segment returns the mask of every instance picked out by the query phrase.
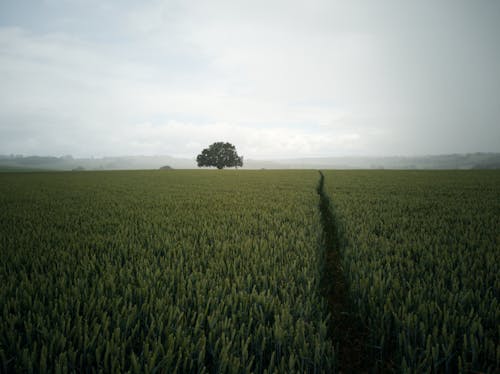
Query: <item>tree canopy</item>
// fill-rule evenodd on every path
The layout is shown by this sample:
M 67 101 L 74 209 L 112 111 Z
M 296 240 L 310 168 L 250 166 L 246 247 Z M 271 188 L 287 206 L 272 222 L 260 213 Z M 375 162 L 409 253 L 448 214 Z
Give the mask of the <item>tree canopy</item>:
M 208 147 L 204 149 L 197 157 L 197 161 L 198 167 L 217 167 L 217 169 L 222 169 L 225 167 L 239 167 L 243 166 L 243 156 L 238 156 L 235 146 L 230 143 L 219 142 L 215 142 Z

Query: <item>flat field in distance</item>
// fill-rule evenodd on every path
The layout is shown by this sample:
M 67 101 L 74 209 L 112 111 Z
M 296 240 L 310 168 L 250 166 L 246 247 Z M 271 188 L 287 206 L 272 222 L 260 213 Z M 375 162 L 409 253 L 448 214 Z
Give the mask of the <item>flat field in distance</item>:
M 327 310 L 319 291 L 322 230 L 316 189 L 319 178 L 317 171 L 131 171 L 109 172 L 23 173 L 0 174 L 0 364 L 4 372 L 31 370 L 43 372 L 98 370 L 109 372 L 258 372 L 331 371 L 334 357 L 326 326 Z
M 342 262 L 351 298 L 360 317 L 370 332 L 370 343 L 373 354 L 372 359 L 383 371 L 392 368 L 399 372 L 499 372 L 500 363 L 500 171 L 326 171 L 325 176 L 325 193 L 330 197 L 330 206 L 337 224 Z

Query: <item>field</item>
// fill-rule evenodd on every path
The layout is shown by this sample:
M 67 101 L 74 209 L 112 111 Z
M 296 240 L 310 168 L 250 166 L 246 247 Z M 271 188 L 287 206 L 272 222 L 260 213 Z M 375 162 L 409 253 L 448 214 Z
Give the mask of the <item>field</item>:
M 318 171 L 187 171 L 188 170 L 51 173 L 1 173 L 0 183 L 0 371 L 5 372 L 265 372 L 333 372 L 348 366 L 335 347 L 353 343 L 331 335 L 337 318 L 326 299 L 334 293 L 327 274 L 333 270 L 325 262 L 326 251 L 336 251 L 348 290 L 349 312 L 366 330 L 366 356 L 356 358 L 367 361 L 373 370 L 403 372 L 499 371 L 500 364 L 500 275 L 500 173 L 493 171 L 325 171 L 322 185 Z M 329 221 L 321 217 L 320 196 L 328 202 Z M 335 231 L 334 242 L 324 232 Z
M 318 172 L 261 172 L 146 171 L 140 172 L 52 173 L 0 175 L 1 237 L 0 277 L 3 285 L 0 291 L 1 319 L 0 359 L 5 372 L 38 369 L 42 371 L 81 371 L 85 368 L 116 372 L 258 372 L 329 371 L 333 363 L 332 346 L 326 335 L 326 310 L 318 289 L 321 261 L 321 228 L 317 206 Z
M 500 173 L 493 171 L 423 171 L 414 172 L 392 171 L 329 171 L 325 173 L 325 192 L 329 196 L 339 235 L 342 263 L 351 298 L 360 317 L 369 332 L 373 360 L 382 370 L 394 366 L 397 370 L 421 372 L 475 372 L 498 371 L 500 362 Z

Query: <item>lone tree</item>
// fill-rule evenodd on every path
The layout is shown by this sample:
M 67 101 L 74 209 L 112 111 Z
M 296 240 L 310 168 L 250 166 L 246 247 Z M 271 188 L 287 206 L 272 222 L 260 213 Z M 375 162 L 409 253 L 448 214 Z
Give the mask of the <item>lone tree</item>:
M 219 142 L 215 142 L 201 152 L 197 157 L 197 161 L 198 167 L 217 167 L 217 169 L 222 169 L 225 167 L 239 167 L 243 166 L 243 156 L 238 156 L 235 146 L 229 143 Z

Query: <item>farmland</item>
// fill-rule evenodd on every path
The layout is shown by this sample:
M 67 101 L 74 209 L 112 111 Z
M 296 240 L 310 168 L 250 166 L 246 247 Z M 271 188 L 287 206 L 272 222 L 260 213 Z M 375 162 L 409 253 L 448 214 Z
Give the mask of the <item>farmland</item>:
M 335 346 L 355 344 L 332 335 L 337 318 L 323 292 L 335 295 L 325 263 L 325 249 L 336 252 L 348 291 L 349 313 L 366 330 L 366 354 L 353 359 L 368 361 L 367 367 L 380 371 L 411 372 L 499 371 L 500 364 L 500 275 L 500 172 L 488 171 L 323 171 L 322 184 L 318 171 L 202 171 L 175 170 L 54 173 L 0 173 L 0 372 L 256 372 L 335 372 L 346 363 Z M 323 219 L 318 192 L 327 203 L 328 220 Z M 336 234 L 334 242 L 324 233 L 330 229 Z
M 0 174 L 0 280 L 0 363 L 4 372 L 27 370 L 58 372 L 89 370 L 111 372 L 297 372 L 331 371 L 334 357 L 331 344 L 326 335 L 327 310 L 319 292 L 321 258 L 321 228 L 317 194 L 318 172 L 283 172 L 137 171 L 130 172 Z
M 371 359 L 381 370 L 392 368 L 401 371 L 430 372 L 498 371 L 500 364 L 500 173 L 492 171 L 329 171 L 325 173 L 325 193 L 330 197 L 331 209 L 336 221 L 341 250 L 342 264 L 352 301 L 361 319 L 370 333 L 370 344 L 373 354 Z

